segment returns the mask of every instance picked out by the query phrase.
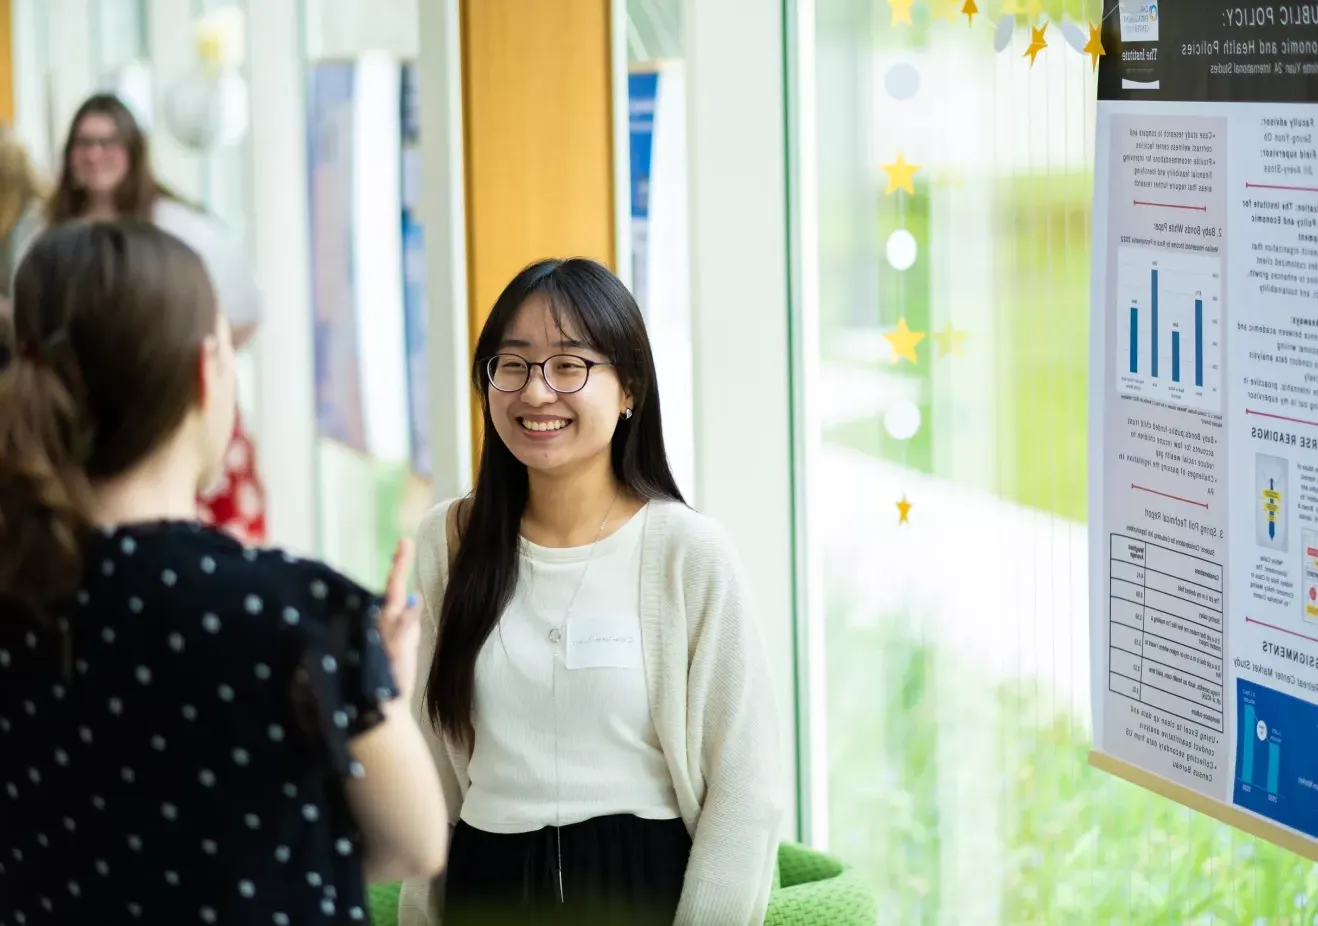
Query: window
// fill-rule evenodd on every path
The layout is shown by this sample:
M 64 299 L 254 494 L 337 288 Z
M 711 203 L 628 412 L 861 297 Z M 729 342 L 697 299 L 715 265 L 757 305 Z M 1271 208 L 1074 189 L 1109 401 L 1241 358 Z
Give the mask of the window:
M 807 404 L 821 439 L 806 498 L 823 548 L 825 649 L 821 685 L 827 746 L 811 759 L 818 788 L 827 788 L 825 820 L 815 819 L 816 837 L 863 869 L 879 888 L 884 923 L 1309 923 L 1318 878 L 1311 863 L 1089 768 L 1086 446 L 1089 273 L 1095 80 L 1089 59 L 1064 41 L 1062 22 L 1098 21 L 1098 2 L 980 3 L 972 21 L 957 0 L 907 4 L 876 0 L 814 0 L 803 61 L 811 69 L 798 105 L 811 108 L 814 201 L 817 326 L 818 379 Z M 1003 6 L 1041 11 L 1015 17 L 1009 46 L 994 51 L 996 17 Z M 1046 47 L 1029 63 L 1030 24 L 1047 19 Z

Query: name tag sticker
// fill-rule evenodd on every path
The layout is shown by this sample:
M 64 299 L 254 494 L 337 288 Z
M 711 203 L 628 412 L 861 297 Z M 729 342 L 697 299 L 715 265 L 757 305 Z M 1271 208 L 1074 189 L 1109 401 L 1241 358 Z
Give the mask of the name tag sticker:
M 569 670 L 592 668 L 612 668 L 635 669 L 643 666 L 643 654 L 639 628 L 617 619 L 576 617 L 569 620 L 567 631 L 566 666 Z

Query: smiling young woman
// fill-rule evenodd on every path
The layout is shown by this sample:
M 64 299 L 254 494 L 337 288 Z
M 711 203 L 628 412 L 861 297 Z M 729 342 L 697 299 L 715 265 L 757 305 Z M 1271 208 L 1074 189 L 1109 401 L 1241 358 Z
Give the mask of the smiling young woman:
M 423 647 L 435 646 L 428 677 L 416 706 L 439 730 L 432 743 L 455 828 L 445 887 L 408 883 L 402 901 L 403 926 L 436 922 L 442 906 L 444 926 L 511 922 L 735 924 L 763 923 L 784 796 L 773 694 L 750 595 L 735 552 L 719 526 L 685 506 L 670 472 L 664 446 L 654 363 L 642 316 L 626 286 L 595 261 L 542 261 L 523 270 L 499 296 L 477 342 L 473 374 L 485 424 L 478 481 L 472 496 L 436 505 L 420 527 L 418 564 L 424 598 Z

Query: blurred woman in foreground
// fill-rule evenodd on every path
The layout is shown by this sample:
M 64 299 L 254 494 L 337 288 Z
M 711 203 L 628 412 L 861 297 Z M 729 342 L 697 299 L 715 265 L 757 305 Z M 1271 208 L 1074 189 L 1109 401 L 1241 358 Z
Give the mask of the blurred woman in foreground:
M 448 822 L 437 773 L 407 706 L 416 674 L 419 605 L 405 595 L 411 548 L 402 544 L 382 600 L 322 564 L 245 546 L 195 521 L 195 494 L 219 469 L 232 430 L 235 384 L 232 342 L 202 262 L 183 243 L 146 222 L 81 223 L 47 232 L 36 240 L 15 278 L 12 357 L 0 370 L 0 921 L 12 923 L 305 924 L 365 921 L 367 879 L 435 876 L 445 862 Z

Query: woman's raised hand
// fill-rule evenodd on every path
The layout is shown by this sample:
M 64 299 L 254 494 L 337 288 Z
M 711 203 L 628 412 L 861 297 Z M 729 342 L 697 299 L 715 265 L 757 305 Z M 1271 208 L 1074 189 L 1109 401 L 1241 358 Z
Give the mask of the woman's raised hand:
M 380 618 L 380 630 L 383 644 L 390 658 L 396 682 L 405 702 L 410 700 L 417 677 L 421 605 L 419 595 L 407 593 L 408 578 L 412 571 L 414 548 L 411 540 L 403 539 L 397 543 L 386 587 Z

